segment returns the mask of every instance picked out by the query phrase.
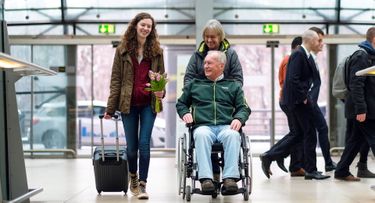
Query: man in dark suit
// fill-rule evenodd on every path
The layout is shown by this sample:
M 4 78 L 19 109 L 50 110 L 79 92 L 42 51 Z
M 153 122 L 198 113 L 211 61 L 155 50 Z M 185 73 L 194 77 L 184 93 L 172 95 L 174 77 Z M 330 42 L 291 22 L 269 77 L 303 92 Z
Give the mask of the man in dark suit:
M 322 112 L 318 104 L 318 100 L 320 89 L 321 84 L 321 80 L 318 65 L 315 60 L 317 56 L 318 52 L 322 51 L 324 45 L 323 41 L 324 33 L 320 28 L 312 27 L 308 30 L 313 30 L 318 34 L 319 38 L 319 46 L 318 50 L 312 51 L 311 56 L 313 57 L 315 64 L 315 68 L 313 78 L 313 84 L 308 93 L 311 99 L 312 111 L 310 116 L 311 122 L 314 127 L 318 133 L 319 143 L 325 162 L 325 170 L 326 172 L 334 170 L 336 167 L 336 163 L 332 159 L 330 153 L 330 144 L 328 138 L 328 127 L 326 121 Z M 291 176 L 304 176 L 303 163 L 303 148 L 296 148 L 291 154 L 290 164 L 289 168 L 295 170 L 291 170 Z
M 325 179 L 331 177 L 323 175 L 317 171 L 316 164 L 316 154 L 315 150 L 317 141 L 314 127 L 311 123 L 309 118 L 313 108 L 313 102 L 308 93 L 313 82 L 314 76 L 317 74 L 314 60 L 311 56 L 312 51 L 318 52 L 320 44 L 318 34 L 314 31 L 308 30 L 304 32 L 302 37 L 303 43 L 290 57 L 287 70 L 281 104 L 285 105 L 290 113 L 291 121 L 294 127 L 290 129 L 291 133 L 286 136 L 285 141 L 281 144 L 271 148 L 269 151 L 261 155 L 262 167 L 264 173 L 269 179 L 270 173 L 270 165 L 273 160 L 277 160 L 288 155 L 293 148 L 302 140 L 304 148 L 304 159 L 305 179 Z

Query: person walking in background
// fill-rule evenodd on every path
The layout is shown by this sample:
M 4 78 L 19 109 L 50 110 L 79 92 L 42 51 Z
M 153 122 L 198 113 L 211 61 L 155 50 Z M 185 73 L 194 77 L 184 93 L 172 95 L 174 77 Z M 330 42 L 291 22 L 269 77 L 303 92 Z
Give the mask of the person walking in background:
M 375 156 L 375 101 L 374 103 L 375 95 L 375 77 L 367 76 L 357 76 L 354 74 L 358 71 L 374 65 L 375 51 L 375 27 L 372 27 L 367 30 L 366 36 L 366 40 L 358 45 L 359 47 L 364 49 L 366 51 L 356 51 L 351 57 L 349 64 L 349 77 L 348 85 L 349 93 L 345 101 L 345 115 L 347 119 L 348 129 L 347 137 L 344 151 L 337 166 L 334 177 L 337 179 L 347 181 L 360 181 L 360 178 L 354 176 L 350 173 L 349 168 L 364 142 L 367 142 Z
M 216 19 L 212 19 L 208 21 L 203 29 L 202 35 L 203 39 L 198 48 L 193 54 L 190 59 L 188 64 L 186 70 L 184 77 L 184 87 L 195 78 L 200 79 L 206 78 L 204 71 L 204 67 L 203 63 L 208 51 L 212 50 L 216 50 L 224 52 L 226 56 L 227 60 L 224 70 L 224 78 L 231 78 L 236 80 L 243 85 L 243 74 L 242 67 L 237 54 L 235 50 L 231 48 L 230 43 L 225 38 L 225 33 L 223 28 L 220 22 Z M 216 182 L 220 182 L 220 167 L 218 164 L 218 154 L 212 154 L 213 170 L 214 175 L 214 179 Z
M 309 91 L 313 81 L 316 68 L 312 57 L 310 57 L 312 51 L 318 51 L 320 46 L 319 37 L 316 31 L 308 30 L 303 33 L 302 38 L 303 43 L 290 57 L 287 67 L 287 71 L 283 88 L 281 104 L 286 106 L 286 109 L 290 115 L 290 120 L 296 133 L 291 133 L 286 136 L 286 140 L 281 144 L 276 147 L 272 147 L 269 151 L 260 156 L 262 163 L 262 170 L 269 179 L 270 175 L 270 165 L 272 161 L 285 157 L 289 154 L 291 149 L 297 145 L 303 139 L 304 153 L 305 161 L 304 159 L 305 179 L 325 179 L 331 177 L 324 175 L 317 171 L 316 164 L 316 154 L 315 150 L 316 146 L 316 136 L 315 129 L 309 118 L 311 114 L 313 105 L 309 93 Z
M 318 100 L 320 89 L 321 83 L 321 79 L 318 65 L 316 60 L 317 54 L 323 50 L 324 42 L 323 43 L 324 32 L 320 28 L 314 27 L 308 28 L 314 31 L 318 34 L 319 38 L 319 49 L 311 53 L 315 63 L 316 70 L 312 86 L 309 92 L 309 94 L 313 102 L 312 104 L 313 106 L 312 117 L 311 115 L 312 122 L 315 128 L 318 133 L 318 139 L 319 143 L 325 163 L 325 171 L 328 172 L 334 170 L 336 167 L 336 163 L 332 160 L 330 152 L 330 145 L 328 137 L 328 126 L 323 114 L 318 104 Z
M 279 67 L 279 74 L 278 74 L 280 89 L 279 100 L 279 104 L 281 109 L 285 114 L 287 118 L 290 132 L 281 139 L 274 145 L 278 145 L 282 143 L 288 138 L 288 134 L 292 133 L 296 133 L 290 116 L 291 116 L 287 110 L 287 107 L 281 103 L 283 90 L 283 87 L 286 75 L 287 66 L 290 56 L 290 54 L 294 52 L 302 43 L 302 37 L 299 36 L 294 38 L 291 44 L 291 53 L 286 55 L 283 59 Z M 304 176 L 303 162 L 296 162 L 294 161 L 295 159 L 299 160 L 303 160 L 293 156 L 299 156 L 303 157 L 303 148 L 302 143 L 300 143 L 293 148 L 291 152 L 291 157 L 289 167 L 289 171 L 291 172 L 291 176 Z M 288 172 L 284 165 L 283 158 L 276 160 L 278 165 L 283 171 Z
M 224 154 L 223 185 L 221 193 L 236 194 L 238 190 L 236 181 L 240 178 L 238 161 L 241 145 L 241 140 L 239 131 L 247 120 L 251 112 L 248 106 L 240 83 L 232 79 L 225 79 L 223 74 L 226 61 L 226 55 L 220 51 L 209 51 L 204 61 L 204 71 L 207 79 L 193 79 L 191 82 L 184 86 L 183 93 L 177 102 L 176 109 L 179 116 L 186 123 L 194 123 L 194 129 L 193 134 L 196 151 L 196 156 L 198 167 L 198 177 L 201 183 L 202 192 L 205 194 L 211 194 L 216 190 L 213 181 L 213 172 L 210 158 L 212 145 L 215 141 L 223 144 Z
M 312 27 L 308 30 L 312 30 L 317 33 L 319 37 L 319 41 L 320 45 L 318 50 L 311 52 L 312 56 L 314 59 L 316 70 L 313 81 L 312 86 L 309 91 L 309 94 L 313 102 L 313 109 L 311 117 L 311 121 L 318 133 L 319 142 L 325 162 L 325 171 L 328 172 L 334 170 L 336 167 L 336 163 L 332 161 L 330 153 L 330 144 L 328 138 L 328 127 L 326 121 L 322 112 L 320 108 L 317 103 L 320 89 L 321 82 L 318 65 L 316 61 L 316 55 L 323 50 L 324 43 L 323 42 L 324 32 L 320 28 Z M 289 168 L 292 177 L 305 175 L 305 171 L 303 168 L 303 146 L 302 144 L 295 147 L 291 152 L 291 156 Z M 286 65 L 283 61 L 280 66 L 279 76 L 280 86 L 282 86 L 285 78 L 285 73 Z M 286 171 L 285 167 L 282 160 L 277 161 L 279 167 L 284 171 Z M 280 105 L 284 112 L 286 112 L 286 106 Z M 284 59 L 289 58 L 287 55 Z M 280 143 L 283 139 L 279 141 Z M 292 128 L 292 126 L 289 127 Z
M 116 111 L 120 111 L 126 136 L 127 148 L 127 155 L 129 167 L 130 185 L 129 187 L 132 194 L 138 196 L 138 199 L 148 199 L 148 195 L 146 191 L 146 187 L 150 158 L 150 140 L 153 127 L 156 116 L 155 107 L 155 101 L 164 97 L 165 91 L 150 92 L 145 90 L 146 86 L 150 82 L 149 71 L 157 72 L 163 74 L 165 71 L 164 67 L 163 52 L 159 42 L 154 19 L 149 13 L 138 13 L 131 21 L 119 45 L 116 50 L 112 70 L 110 88 L 110 93 L 104 118 L 109 119 Z M 138 160 L 139 162 L 139 180 L 138 177 Z

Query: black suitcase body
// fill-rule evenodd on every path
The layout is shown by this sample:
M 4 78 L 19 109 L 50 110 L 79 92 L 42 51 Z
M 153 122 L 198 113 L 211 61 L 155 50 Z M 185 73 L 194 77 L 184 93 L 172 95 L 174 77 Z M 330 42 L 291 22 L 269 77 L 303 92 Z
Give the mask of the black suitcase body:
M 117 119 L 116 121 L 116 146 L 108 146 L 104 147 L 104 143 L 103 130 L 101 132 L 102 146 L 95 148 L 93 155 L 93 163 L 95 176 L 96 188 L 99 194 L 103 191 L 106 192 L 122 192 L 127 193 L 128 185 L 128 166 L 126 152 L 126 147 L 119 147 L 117 127 Z M 101 123 L 101 131 L 103 127 L 102 122 L 103 117 L 100 115 Z

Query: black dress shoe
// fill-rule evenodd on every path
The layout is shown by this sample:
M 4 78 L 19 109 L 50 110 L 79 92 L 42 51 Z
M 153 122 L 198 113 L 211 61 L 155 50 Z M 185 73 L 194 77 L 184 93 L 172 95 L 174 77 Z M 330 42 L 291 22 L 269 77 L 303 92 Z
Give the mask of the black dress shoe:
M 305 178 L 303 179 L 308 180 L 316 179 L 319 180 L 330 178 L 331 177 L 327 175 L 323 175 L 317 171 L 315 171 L 310 173 L 306 172 L 305 173 Z
M 332 163 L 325 166 L 325 171 L 327 172 L 332 171 L 336 169 L 337 165 L 335 162 L 332 162 Z
M 284 158 L 280 158 L 282 159 L 277 159 L 276 162 L 279 168 L 285 172 L 288 173 L 288 171 L 284 164 Z
M 267 156 L 265 153 L 260 155 L 260 159 L 262 163 L 261 162 L 262 166 L 262 169 L 267 178 L 270 178 L 270 175 L 272 175 L 272 172 L 270 170 L 270 166 L 272 162 Z

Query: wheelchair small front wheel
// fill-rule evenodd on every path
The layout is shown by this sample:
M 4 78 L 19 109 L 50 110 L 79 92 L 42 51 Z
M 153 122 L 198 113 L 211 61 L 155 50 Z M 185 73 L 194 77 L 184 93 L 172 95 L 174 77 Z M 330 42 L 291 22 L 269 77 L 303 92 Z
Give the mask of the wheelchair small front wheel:
M 212 198 L 217 198 L 218 194 L 218 192 L 216 190 L 213 194 L 212 192 Z
M 248 187 L 245 187 L 245 190 L 243 194 L 244 200 L 244 201 L 248 201 L 249 197 L 249 194 Z
M 185 191 L 186 195 L 186 199 L 189 203 L 191 200 L 191 187 L 190 186 L 186 186 L 186 190 Z

